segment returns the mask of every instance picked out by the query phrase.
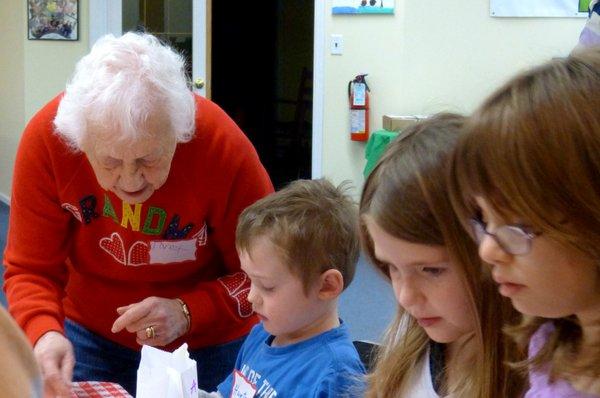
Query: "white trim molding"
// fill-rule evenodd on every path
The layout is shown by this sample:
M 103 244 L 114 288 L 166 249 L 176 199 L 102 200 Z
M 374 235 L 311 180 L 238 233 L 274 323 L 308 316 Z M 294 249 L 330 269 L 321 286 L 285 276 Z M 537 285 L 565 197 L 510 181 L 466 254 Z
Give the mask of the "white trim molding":
M 193 9 L 192 12 L 193 16 L 192 23 L 192 33 L 193 37 L 192 44 L 192 69 L 192 80 L 200 78 L 206 81 L 203 87 L 199 89 L 194 89 L 195 92 L 202 96 L 206 97 L 207 87 L 211 82 L 207 81 L 211 78 L 207 74 L 208 67 L 207 62 L 207 35 L 209 35 L 207 24 L 207 2 L 204 0 L 200 1 L 196 0 L 192 2 Z
M 116 36 L 120 36 L 122 33 L 122 14 L 121 1 L 107 0 L 90 0 L 89 7 L 89 47 L 90 49 L 99 38 L 109 33 L 111 33 Z
M 9 206 L 10 206 L 10 197 L 6 195 L 1 192 L 0 193 L 0 202 L 2 202 Z
M 315 0 L 314 5 L 314 31 L 313 64 L 313 110 L 312 133 L 312 148 L 311 175 L 313 179 L 322 177 L 323 137 L 324 103 L 324 72 L 325 38 L 325 2 L 321 0 Z

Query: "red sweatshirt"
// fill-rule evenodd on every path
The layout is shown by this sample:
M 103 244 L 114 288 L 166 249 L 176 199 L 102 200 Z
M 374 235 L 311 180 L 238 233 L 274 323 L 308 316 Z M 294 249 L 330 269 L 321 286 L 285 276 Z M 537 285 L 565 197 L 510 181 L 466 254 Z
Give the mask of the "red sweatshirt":
M 196 134 L 191 142 L 178 144 L 166 183 L 144 203 L 132 205 L 122 202 L 114 193 L 101 189 L 85 154 L 71 152 L 58 135 L 53 132 L 53 122 L 60 99 L 60 95 L 37 113 L 26 127 L 17 154 L 11 203 L 8 240 L 4 258 L 6 268 L 4 288 L 8 299 L 10 311 L 33 344 L 46 332 L 52 330 L 63 332 L 63 321 L 66 317 L 111 340 L 134 349 L 139 349 L 134 334 L 124 331 L 114 335 L 110 330 L 118 315 L 115 308 L 140 301 L 149 296 L 184 299 L 191 313 L 191 331 L 166 349 L 176 347 L 186 340 L 192 349 L 224 343 L 245 335 L 256 321 L 247 298 L 249 279 L 241 271 L 234 244 L 237 218 L 244 208 L 274 189 L 252 145 L 235 124 L 218 106 L 208 100 L 197 97 Z

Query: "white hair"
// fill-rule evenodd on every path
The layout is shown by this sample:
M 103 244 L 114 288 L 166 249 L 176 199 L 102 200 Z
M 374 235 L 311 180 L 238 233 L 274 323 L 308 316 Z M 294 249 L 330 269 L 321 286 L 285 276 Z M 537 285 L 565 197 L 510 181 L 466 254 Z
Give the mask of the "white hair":
M 143 131 L 144 123 L 153 112 L 162 111 L 170 119 L 171 133 L 176 135 L 177 142 L 188 142 L 194 134 L 195 110 L 195 103 L 185 72 L 185 58 L 150 34 L 136 33 L 129 32 L 118 38 L 110 34 L 102 37 L 94 45 L 90 53 L 80 60 L 62 98 L 54 122 L 55 130 L 74 150 L 82 150 L 82 144 L 87 137 L 89 124 L 99 125 L 115 133 L 115 139 L 136 139 Z

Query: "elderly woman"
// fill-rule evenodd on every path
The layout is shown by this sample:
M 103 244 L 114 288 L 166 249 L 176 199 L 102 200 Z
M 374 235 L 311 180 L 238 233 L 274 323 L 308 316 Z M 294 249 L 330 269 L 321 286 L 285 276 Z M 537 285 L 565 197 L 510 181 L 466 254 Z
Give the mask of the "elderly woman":
M 5 285 L 10 311 L 31 341 L 49 394 L 68 395 L 71 379 L 115 381 L 134 393 L 141 345 L 145 344 L 171 350 L 186 342 L 198 364 L 200 389 L 213 389 L 231 371 L 242 340 L 256 321 L 247 297 L 250 282 L 241 270 L 233 241 L 238 215 L 245 207 L 272 191 L 272 185 L 252 145 L 232 120 L 211 101 L 191 94 L 185 77 L 183 58 L 151 35 L 129 33 L 119 38 L 104 36 L 78 64 L 68 88 L 36 114 L 25 129 L 17 155 L 12 196 L 8 241 L 4 261 L 6 268 Z

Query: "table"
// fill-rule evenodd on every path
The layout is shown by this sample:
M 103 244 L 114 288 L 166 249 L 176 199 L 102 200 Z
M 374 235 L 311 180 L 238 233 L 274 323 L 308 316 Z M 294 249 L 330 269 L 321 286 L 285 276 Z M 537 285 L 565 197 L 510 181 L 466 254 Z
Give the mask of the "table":
M 134 398 L 118 384 L 109 382 L 87 381 L 83 382 L 72 382 L 72 390 L 71 397 L 74 398 Z

